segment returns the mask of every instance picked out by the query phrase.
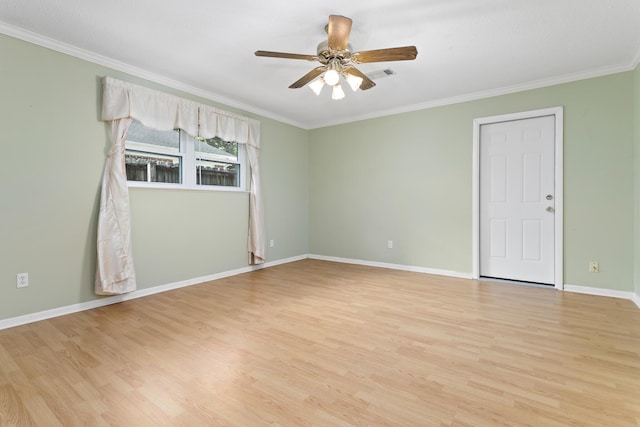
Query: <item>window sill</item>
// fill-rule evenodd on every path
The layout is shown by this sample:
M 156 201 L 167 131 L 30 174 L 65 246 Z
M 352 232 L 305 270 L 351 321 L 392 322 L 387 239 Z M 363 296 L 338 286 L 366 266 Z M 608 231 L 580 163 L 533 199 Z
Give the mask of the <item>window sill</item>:
M 211 186 L 197 186 L 191 187 L 181 184 L 159 183 L 152 183 L 132 181 L 128 181 L 127 184 L 128 188 L 163 190 L 172 190 L 195 191 L 221 192 L 249 193 L 249 190 L 241 189 L 237 187 Z

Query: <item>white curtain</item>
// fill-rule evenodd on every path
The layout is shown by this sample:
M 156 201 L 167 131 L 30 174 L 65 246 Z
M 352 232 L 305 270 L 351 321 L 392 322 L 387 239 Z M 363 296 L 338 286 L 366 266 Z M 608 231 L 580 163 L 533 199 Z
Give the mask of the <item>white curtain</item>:
M 264 253 L 266 245 L 266 240 L 263 207 L 259 176 L 260 176 L 258 159 L 259 155 L 259 146 L 254 145 L 250 142 L 259 137 L 260 128 L 258 122 L 252 122 L 249 127 L 249 141 L 247 144 L 247 152 L 252 172 L 251 176 L 250 189 L 249 224 L 248 242 L 249 264 L 260 264 L 264 262 Z M 256 137 L 252 137 L 255 133 Z
M 117 128 L 117 138 L 107 160 L 104 173 L 98 231 L 98 266 L 96 274 L 96 294 L 111 294 L 135 291 L 135 276 L 131 254 L 129 199 L 124 162 L 124 143 L 127 130 L 132 118 L 138 120 L 145 126 L 160 130 L 182 129 L 192 136 L 200 136 L 206 138 L 218 137 L 245 145 L 251 167 L 249 215 L 248 248 L 250 264 L 262 264 L 265 258 L 265 232 L 258 161 L 260 145 L 260 123 L 255 120 L 181 98 L 107 77 L 103 78 L 103 97 L 102 120 L 111 122 L 112 129 Z M 120 259 L 114 264 L 113 259 Z
M 125 166 L 125 137 L 132 120 L 127 118 L 112 120 L 110 124 L 113 144 L 107 156 L 102 183 L 102 189 L 98 222 L 97 247 L 97 259 L 95 285 L 95 293 L 101 295 L 110 295 L 130 292 L 136 289 L 136 283 L 134 265 L 132 255 L 129 199 Z

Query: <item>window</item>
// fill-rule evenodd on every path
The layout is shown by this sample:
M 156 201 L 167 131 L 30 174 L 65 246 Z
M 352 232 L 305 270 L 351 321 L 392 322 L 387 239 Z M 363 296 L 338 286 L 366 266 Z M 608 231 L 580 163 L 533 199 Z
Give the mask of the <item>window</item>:
M 238 160 L 238 143 L 225 141 L 217 137 L 212 139 L 202 140 L 198 139 L 195 142 L 196 176 L 196 185 L 228 186 L 235 187 L 239 187 L 239 182 L 241 166 Z
M 125 159 L 126 173 L 130 186 L 147 186 L 171 188 L 231 189 L 244 190 L 245 157 L 244 147 L 236 142 L 226 141 L 219 138 L 204 139 L 194 138 L 179 130 L 160 131 L 143 126 L 140 122 L 134 119 L 127 133 Z
M 182 183 L 183 150 L 181 150 L 181 131 L 159 131 L 145 127 L 135 119 L 130 126 L 127 135 L 125 158 L 126 173 L 128 181 L 171 183 Z

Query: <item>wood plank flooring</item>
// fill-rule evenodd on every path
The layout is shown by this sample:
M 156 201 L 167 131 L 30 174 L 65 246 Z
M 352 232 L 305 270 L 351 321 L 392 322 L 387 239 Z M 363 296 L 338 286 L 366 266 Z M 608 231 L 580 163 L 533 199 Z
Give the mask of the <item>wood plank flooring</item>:
M 631 301 L 562 292 L 550 289 L 481 282 L 314 260 L 304 260 L 88 311 L 0 331 L 0 426 L 232 426 L 297 425 L 336 426 L 640 426 L 640 310 Z

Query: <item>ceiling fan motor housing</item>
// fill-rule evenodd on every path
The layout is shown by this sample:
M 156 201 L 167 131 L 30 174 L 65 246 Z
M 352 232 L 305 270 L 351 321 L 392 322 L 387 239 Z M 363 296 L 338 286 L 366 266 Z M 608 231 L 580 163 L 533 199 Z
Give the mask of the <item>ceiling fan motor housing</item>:
M 347 63 L 351 60 L 352 54 L 352 47 L 350 43 L 347 43 L 346 49 L 342 50 L 334 50 L 329 47 L 327 39 L 317 44 L 317 55 L 319 62 L 326 65 L 333 60 L 339 60 L 343 65 Z

